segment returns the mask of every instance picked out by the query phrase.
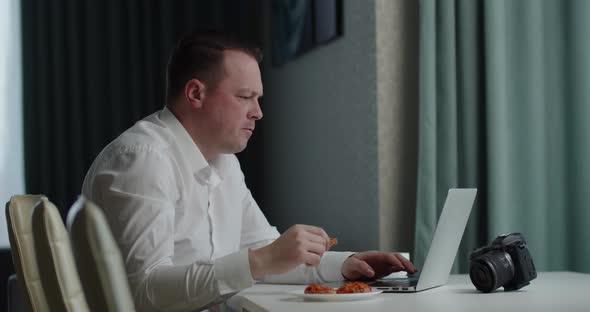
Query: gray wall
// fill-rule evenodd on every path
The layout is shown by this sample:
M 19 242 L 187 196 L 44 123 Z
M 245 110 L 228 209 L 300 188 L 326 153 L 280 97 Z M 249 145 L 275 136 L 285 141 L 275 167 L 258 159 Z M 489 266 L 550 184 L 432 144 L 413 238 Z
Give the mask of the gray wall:
M 296 223 L 314 224 L 323 227 L 329 235 L 339 237 L 338 249 L 356 250 L 377 249 L 379 242 L 378 218 L 379 214 L 378 193 L 376 66 L 375 21 L 375 5 L 373 1 L 344 1 L 344 36 L 293 60 L 279 67 L 272 67 L 270 57 L 266 57 L 263 75 L 264 85 L 264 126 L 265 198 L 264 209 L 268 219 L 282 231 Z M 270 45 L 270 32 L 266 41 Z
M 313 224 L 323 227 L 329 235 L 339 237 L 338 250 L 363 250 L 374 249 L 412 252 L 414 236 L 416 182 L 418 91 L 417 39 L 418 31 L 417 0 L 344 0 L 344 36 L 278 67 L 273 66 L 269 55 L 265 60 L 263 75 L 265 88 L 263 129 L 264 185 L 265 200 L 263 208 L 270 222 L 283 231 L 295 223 Z M 270 27 L 265 27 L 266 51 L 271 51 Z

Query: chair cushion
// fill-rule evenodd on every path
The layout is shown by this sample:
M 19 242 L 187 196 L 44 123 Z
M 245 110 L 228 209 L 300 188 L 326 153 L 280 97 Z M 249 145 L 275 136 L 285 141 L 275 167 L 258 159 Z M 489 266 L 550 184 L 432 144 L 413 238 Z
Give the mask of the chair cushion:
M 78 269 L 89 307 L 93 311 L 135 311 L 133 300 L 129 287 L 121 254 L 103 213 L 101 209 L 92 202 L 81 196 L 71 208 L 67 218 Z
M 41 195 L 16 195 L 11 197 L 10 201 L 6 203 L 6 210 L 5 210 L 12 256 L 17 276 L 17 282 L 24 296 L 24 301 L 28 308 L 27 310 L 38 311 L 49 311 L 48 304 L 41 283 L 33 237 L 32 217 L 35 206 L 45 196 Z
M 46 294 L 48 303 L 51 311 L 72 311 L 81 312 L 88 311 L 88 307 L 82 289 L 79 276 L 76 268 L 69 237 L 61 217 L 56 207 L 46 198 L 42 198 L 35 208 L 33 214 L 33 233 L 42 284 Z

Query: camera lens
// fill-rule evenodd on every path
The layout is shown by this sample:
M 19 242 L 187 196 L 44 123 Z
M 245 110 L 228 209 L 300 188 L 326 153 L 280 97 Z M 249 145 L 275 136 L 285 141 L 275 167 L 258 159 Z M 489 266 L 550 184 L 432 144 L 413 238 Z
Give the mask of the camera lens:
M 472 260 L 470 266 L 470 277 L 472 282 L 478 290 L 485 292 L 490 292 L 505 285 L 513 279 L 515 271 L 510 255 L 503 251 L 491 251 Z

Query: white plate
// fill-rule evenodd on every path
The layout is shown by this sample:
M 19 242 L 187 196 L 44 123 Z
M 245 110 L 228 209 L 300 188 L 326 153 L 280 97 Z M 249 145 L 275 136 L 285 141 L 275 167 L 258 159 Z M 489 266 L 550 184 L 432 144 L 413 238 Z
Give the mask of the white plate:
M 371 298 L 383 292 L 380 290 L 374 290 L 370 292 L 362 293 L 333 294 L 305 294 L 303 289 L 299 289 L 301 290 L 296 290 L 288 292 L 288 294 L 304 298 L 305 300 L 318 301 L 345 301 L 362 300 L 366 300 Z

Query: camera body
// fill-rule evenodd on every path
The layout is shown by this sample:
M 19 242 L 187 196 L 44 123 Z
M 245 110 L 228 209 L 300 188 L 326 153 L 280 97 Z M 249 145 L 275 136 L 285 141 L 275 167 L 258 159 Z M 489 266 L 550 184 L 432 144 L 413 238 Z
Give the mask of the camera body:
M 537 277 L 537 273 L 525 240 L 522 234 L 518 233 L 501 234 L 488 245 L 474 250 L 470 255 L 470 268 L 469 272 L 471 280 L 477 289 L 484 292 L 491 292 L 498 288 L 503 286 L 505 291 L 515 290 L 519 289 L 529 284 L 529 282 Z

